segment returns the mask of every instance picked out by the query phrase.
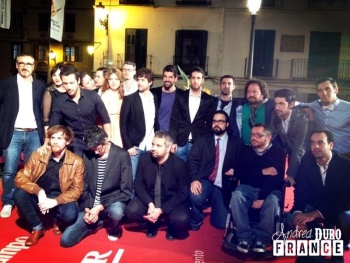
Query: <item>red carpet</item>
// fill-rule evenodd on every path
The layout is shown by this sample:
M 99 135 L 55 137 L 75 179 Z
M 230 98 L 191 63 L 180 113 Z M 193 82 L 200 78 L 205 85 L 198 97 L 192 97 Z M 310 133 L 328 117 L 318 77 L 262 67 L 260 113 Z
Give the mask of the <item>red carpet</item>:
M 106 233 L 104 229 L 99 230 L 96 234 L 88 236 L 79 244 L 71 248 L 61 248 L 59 244 L 59 236 L 55 236 L 50 228 L 47 230 L 44 237 L 39 240 L 38 244 L 32 247 L 25 247 L 24 243 L 29 234 L 27 231 L 19 226 L 16 208 L 9 219 L 4 219 L 0 218 L 0 262 L 18 262 L 22 263 L 27 262 L 78 262 L 91 263 L 114 262 L 112 263 L 125 262 L 139 263 L 154 262 L 199 263 L 258 262 L 248 258 L 238 258 L 221 250 L 223 232 L 212 227 L 209 223 L 209 216 L 207 216 L 201 230 L 196 232 L 191 231 L 189 237 L 185 240 L 181 240 L 169 241 L 165 239 L 165 229 L 161 228 L 157 236 L 153 239 L 146 238 L 144 229 L 135 224 L 127 224 L 123 226 L 123 234 L 120 240 L 113 242 L 109 241 Z M 296 259 L 289 257 L 282 257 L 277 259 L 270 259 L 269 262 L 291 263 Z

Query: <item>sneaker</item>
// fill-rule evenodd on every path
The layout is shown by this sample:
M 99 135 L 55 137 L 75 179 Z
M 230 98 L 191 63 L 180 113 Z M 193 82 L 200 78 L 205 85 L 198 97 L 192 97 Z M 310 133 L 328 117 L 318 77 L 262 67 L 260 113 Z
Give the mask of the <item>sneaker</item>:
M 122 230 L 119 228 L 117 229 L 111 230 L 107 232 L 108 239 L 111 241 L 116 241 L 120 238 L 122 234 Z
M 250 247 L 250 243 L 246 241 L 240 241 L 238 245 L 237 246 L 237 250 L 243 253 L 248 253 Z
M 260 241 L 256 241 L 253 248 L 253 251 L 258 253 L 262 253 L 266 252 L 266 248 L 264 244 Z
M 12 209 L 12 205 L 4 205 L 1 211 L 0 216 L 3 218 L 7 218 L 11 216 Z

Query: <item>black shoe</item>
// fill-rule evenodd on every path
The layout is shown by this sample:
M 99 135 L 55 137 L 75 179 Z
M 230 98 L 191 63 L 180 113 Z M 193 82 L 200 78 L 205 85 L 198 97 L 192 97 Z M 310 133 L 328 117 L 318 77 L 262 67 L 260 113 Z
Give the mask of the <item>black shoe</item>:
M 149 238 L 153 238 L 157 236 L 158 230 L 159 229 L 148 228 L 146 233 L 146 237 Z
M 200 228 L 203 223 L 203 220 L 202 222 L 195 224 L 190 223 L 192 224 L 190 224 L 192 232 L 193 231 L 199 231 Z
M 175 238 L 171 233 L 170 234 L 168 230 L 166 233 L 166 239 L 169 241 L 174 241 L 175 239 Z
M 122 229 L 120 228 L 116 229 L 114 229 L 107 232 L 108 239 L 111 241 L 116 241 L 121 237 L 122 233 Z

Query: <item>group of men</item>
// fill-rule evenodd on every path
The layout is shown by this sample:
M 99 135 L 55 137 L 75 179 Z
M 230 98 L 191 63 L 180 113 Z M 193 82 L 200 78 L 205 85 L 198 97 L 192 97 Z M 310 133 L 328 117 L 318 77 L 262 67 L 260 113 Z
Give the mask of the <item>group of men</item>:
M 185 92 L 176 86 L 178 74 L 176 66 L 168 65 L 163 69 L 163 87 L 152 88 L 154 80 L 152 72 L 146 68 L 137 70 L 133 64 L 124 64 L 126 76 L 124 87 L 125 96 L 121 108 L 120 127 L 124 150 L 109 141 L 110 121 L 106 109 L 97 93 L 80 89 L 78 71 L 72 66 L 63 67 L 60 74 L 66 92 L 53 102 L 49 128 L 45 138 L 42 121 L 41 96 L 45 88 L 43 84 L 33 79 L 34 61 L 32 56 L 24 54 L 17 57 L 16 66 L 19 74 L 0 83 L 0 122 L 0 145 L 3 150 L 5 161 L 1 218 L 10 217 L 14 204 L 33 230 L 25 245 L 35 245 L 44 234 L 43 225 L 36 213 L 46 214 L 49 210 L 53 210 L 54 234 L 61 234 L 61 245 L 65 247 L 73 246 L 84 237 L 104 225 L 110 240 L 117 240 L 123 231 L 119 224 L 125 213 L 129 219 L 140 222 L 147 221 L 146 237 L 156 237 L 161 219 L 165 214 L 168 221 L 167 240 L 187 238 L 189 228 L 195 231 L 199 230 L 204 220 L 203 208 L 209 203 L 211 210 L 210 222 L 216 228 L 225 229 L 227 212 L 231 212 L 237 229 L 238 250 L 246 254 L 252 245 L 255 252 L 264 252 L 274 230 L 274 218 L 279 215 L 284 178 L 286 158 L 288 165 L 286 180 L 296 187 L 295 195 L 294 224 L 300 227 L 311 221 L 322 219 L 333 223 L 343 231 L 345 239 L 349 237 L 349 223 L 350 200 L 349 182 L 343 171 L 349 171 L 350 103 L 337 98 L 338 86 L 331 78 L 320 79 L 316 86 L 320 100 L 310 103 L 296 103 L 294 93 L 288 89 L 276 90 L 274 100 L 269 98 L 267 86 L 263 80 L 255 79 L 248 80 L 244 88 L 245 99 L 233 99 L 234 77 L 228 74 L 220 78 L 220 97 L 214 97 L 203 92 L 204 70 L 196 66 L 190 73 L 190 85 Z M 253 229 L 249 226 L 248 212 L 250 208 L 260 209 L 260 223 Z M 23 150 L 26 159 L 24 168 L 17 173 L 18 158 Z M 313 130 L 304 110 L 313 117 L 317 129 Z M 97 115 L 102 128 L 97 127 Z M 311 152 L 303 156 L 309 150 L 307 145 L 311 145 Z M 338 184 L 342 186 L 333 191 Z

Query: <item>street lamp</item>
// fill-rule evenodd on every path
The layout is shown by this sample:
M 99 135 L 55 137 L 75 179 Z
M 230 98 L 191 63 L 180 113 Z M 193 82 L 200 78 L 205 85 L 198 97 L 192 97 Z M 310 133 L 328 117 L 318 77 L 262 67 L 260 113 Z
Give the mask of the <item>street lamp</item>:
M 248 69 L 248 79 L 250 79 L 252 78 L 253 66 L 253 56 L 254 48 L 255 28 L 255 23 L 256 17 L 261 5 L 261 0 L 248 0 L 247 6 L 251 14 L 251 26 L 250 43 L 249 50 Z

